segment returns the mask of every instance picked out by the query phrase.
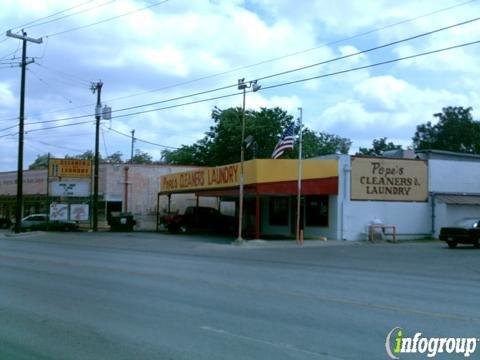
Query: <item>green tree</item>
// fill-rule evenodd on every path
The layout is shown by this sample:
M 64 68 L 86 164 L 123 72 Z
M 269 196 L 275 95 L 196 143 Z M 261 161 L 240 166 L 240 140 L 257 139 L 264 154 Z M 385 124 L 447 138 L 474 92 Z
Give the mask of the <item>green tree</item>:
M 468 153 L 480 153 L 480 123 L 473 120 L 471 113 L 472 108 L 454 107 L 447 107 L 442 109 L 442 112 L 432 115 L 437 118 L 438 122 L 434 125 L 429 121 L 425 124 L 418 125 L 413 139 L 413 143 L 416 150 L 421 150 L 432 149 Z
M 37 155 L 36 159 L 28 166 L 29 170 L 47 169 L 48 168 L 48 164 L 49 154 L 44 154 L 42 155 Z
M 352 142 L 348 138 L 343 138 L 337 135 L 323 132 L 317 133 L 307 128 L 304 128 L 302 136 L 303 137 L 302 156 L 304 158 L 310 158 L 312 157 L 330 154 L 348 154 Z M 298 158 L 298 138 L 294 150 L 294 151 L 287 155 L 288 158 Z
M 240 161 L 241 126 L 242 120 L 242 108 L 231 108 L 224 110 L 215 108 L 212 112 L 213 125 L 202 139 L 191 145 L 183 145 L 180 149 L 172 151 L 167 150 L 162 153 L 166 163 L 175 164 L 214 166 L 232 163 Z M 293 121 L 293 117 L 283 110 L 277 107 L 272 109 L 263 108 L 259 111 L 245 110 L 245 140 L 252 140 L 245 150 L 245 161 L 254 158 L 270 158 L 274 148 L 283 132 Z M 324 133 L 316 133 L 304 127 L 304 157 L 318 156 L 330 153 L 347 153 L 351 144 L 350 140 L 342 138 L 336 135 Z M 282 158 L 298 158 L 298 138 L 297 143 L 293 151 L 286 151 Z
M 162 152 L 162 157 L 166 164 L 172 164 L 195 165 L 206 165 L 207 163 L 208 156 L 206 155 L 208 147 L 204 145 L 206 138 L 200 140 L 196 143 L 192 145 L 183 145 L 178 149 L 173 151 L 171 150 L 166 150 Z
M 385 151 L 396 150 L 402 150 L 402 146 L 401 145 L 397 145 L 392 142 L 387 142 L 387 137 L 383 137 L 379 139 L 374 139 L 372 142 L 372 148 L 360 147 L 359 150 L 356 155 L 360 155 L 381 156 Z
M 68 153 L 65 157 L 65 159 L 72 159 L 89 160 L 94 161 L 95 155 L 95 153 L 91 150 L 87 150 L 81 154 L 77 155 L 68 155 Z M 100 153 L 99 156 L 99 160 L 102 160 L 102 157 Z
M 256 158 L 269 158 L 278 140 L 278 136 L 282 133 L 283 129 L 290 125 L 294 118 L 281 109 L 277 107 L 272 109 L 263 108 L 259 111 L 247 110 L 245 113 L 245 139 L 251 136 L 252 144 L 245 150 L 245 160 L 251 159 L 255 155 Z M 242 108 L 231 108 L 223 111 L 217 108 L 212 113 L 215 124 L 207 134 L 206 144 L 209 148 L 208 156 L 212 165 L 221 165 L 240 161 L 241 128 Z
M 115 164 L 119 164 L 123 163 L 122 157 L 123 155 L 120 151 L 116 151 L 116 152 L 108 156 L 106 159 L 109 163 Z
M 241 126 L 242 122 L 242 108 L 231 108 L 222 110 L 215 107 L 211 115 L 215 124 L 207 131 L 204 138 L 191 145 L 183 145 L 180 149 L 172 151 L 167 150 L 162 153 L 166 163 L 175 164 L 185 164 L 211 166 L 223 165 L 240 161 Z M 279 134 L 293 121 L 291 116 L 279 108 L 269 109 L 263 108 L 259 111 L 245 110 L 245 139 L 250 137 L 252 141 L 245 150 L 245 159 L 258 158 L 269 158 L 278 139 Z
M 131 160 L 130 159 L 131 163 L 136 164 L 152 164 L 153 162 L 152 156 L 146 152 L 141 151 L 140 149 L 136 149 L 135 154 Z

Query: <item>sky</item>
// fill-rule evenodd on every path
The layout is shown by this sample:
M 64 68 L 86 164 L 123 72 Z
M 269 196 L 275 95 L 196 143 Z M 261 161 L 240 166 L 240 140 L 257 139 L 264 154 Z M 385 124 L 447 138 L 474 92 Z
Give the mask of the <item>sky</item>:
M 372 140 L 384 137 L 397 144 L 410 146 L 417 125 L 436 120 L 433 116 L 447 106 L 472 107 L 474 118 L 479 119 L 480 90 L 478 84 L 480 43 L 450 50 L 375 66 L 379 63 L 480 40 L 480 19 L 408 41 L 398 41 L 480 17 L 480 1 L 440 0 L 433 1 L 285 0 L 79 0 L 75 1 L 45 0 L 38 1 L 0 0 L 0 160 L 0 171 L 17 170 L 21 40 L 5 36 L 7 29 L 19 34 L 23 27 L 30 38 L 42 38 L 42 44 L 28 42 L 27 57 L 35 62 L 28 65 L 26 75 L 24 168 L 39 155 L 48 153 L 56 157 L 79 154 L 94 149 L 95 137 L 94 117 L 96 96 L 90 89 L 92 82 L 102 81 L 102 104 L 112 107 L 112 120 L 101 120 L 100 150 L 103 157 L 120 150 L 125 160 L 130 158 L 131 144 L 130 133 L 135 130 L 135 148 L 149 153 L 155 161 L 160 159 L 162 150 L 192 144 L 203 137 L 213 123 L 211 113 L 214 106 L 223 109 L 242 106 L 242 93 L 237 88 L 237 80 L 244 77 L 247 82 L 258 79 L 262 89 L 246 93 L 246 108 L 253 109 L 278 106 L 297 118 L 301 106 L 305 126 L 317 132 L 329 132 L 352 140 L 352 155 L 361 147 L 371 146 Z M 381 46 L 378 50 L 364 51 Z

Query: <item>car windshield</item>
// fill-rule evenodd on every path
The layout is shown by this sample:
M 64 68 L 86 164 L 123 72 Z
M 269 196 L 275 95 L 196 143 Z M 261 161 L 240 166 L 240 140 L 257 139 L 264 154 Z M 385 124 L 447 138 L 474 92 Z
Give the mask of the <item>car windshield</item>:
M 473 228 L 477 227 L 478 219 L 462 219 L 458 221 L 457 220 L 456 226 L 464 228 Z

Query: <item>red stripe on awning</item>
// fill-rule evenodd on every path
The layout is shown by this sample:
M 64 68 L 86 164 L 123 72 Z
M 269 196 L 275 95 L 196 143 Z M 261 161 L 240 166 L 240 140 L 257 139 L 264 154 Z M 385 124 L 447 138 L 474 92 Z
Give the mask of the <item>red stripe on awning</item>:
M 274 195 L 293 195 L 297 194 L 298 181 L 287 181 L 285 182 L 263 183 L 259 184 L 249 185 L 244 186 L 244 193 L 247 194 Z M 301 193 L 304 195 L 334 195 L 338 194 L 338 177 L 332 177 L 331 178 L 304 180 L 302 180 L 302 189 Z M 238 197 L 239 193 L 239 187 L 232 188 L 198 191 L 194 192 L 198 195 L 203 196 L 227 196 Z

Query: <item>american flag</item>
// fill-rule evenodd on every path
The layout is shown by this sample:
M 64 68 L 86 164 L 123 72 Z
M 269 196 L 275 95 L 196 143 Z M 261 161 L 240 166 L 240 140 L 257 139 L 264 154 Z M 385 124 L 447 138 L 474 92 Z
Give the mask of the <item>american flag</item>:
M 294 145 L 294 134 L 293 136 L 294 128 L 294 123 L 292 123 L 283 133 L 281 138 L 277 144 L 272 154 L 272 159 L 276 159 L 282 155 L 286 149 L 293 149 Z

